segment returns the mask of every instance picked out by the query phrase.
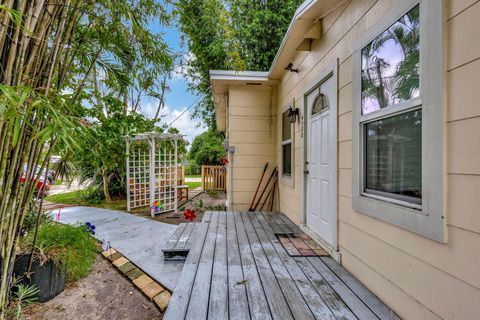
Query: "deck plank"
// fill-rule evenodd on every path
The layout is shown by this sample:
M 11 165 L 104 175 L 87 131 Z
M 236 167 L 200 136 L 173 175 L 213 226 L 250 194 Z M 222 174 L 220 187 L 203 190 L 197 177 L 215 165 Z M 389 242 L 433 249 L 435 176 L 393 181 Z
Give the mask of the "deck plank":
M 183 223 L 186 225 L 181 235 L 175 245 L 173 249 L 174 251 L 177 250 L 181 250 L 190 249 L 185 247 L 192 231 L 195 223 Z
M 278 254 L 270 239 L 257 219 L 255 219 L 255 213 L 249 213 L 250 222 L 253 226 L 259 240 L 262 245 L 263 249 L 275 275 L 290 309 L 295 319 L 315 319 L 314 315 L 305 301 L 302 295 L 287 269 Z
M 294 319 L 287 302 L 284 296 L 270 264 L 264 252 L 262 244 L 258 238 L 249 217 L 247 213 L 241 214 L 252 251 L 257 268 L 259 274 L 262 282 L 264 291 L 268 301 L 273 319 Z
M 387 319 L 398 320 L 401 319 L 379 299 L 366 287 L 349 272 L 334 260 L 330 257 L 322 257 L 320 259 L 352 290 L 380 319 Z
M 195 223 L 194 222 L 194 226 L 192 232 L 191 232 L 189 237 L 185 246 L 185 249 L 190 249 L 192 248 L 194 243 L 196 240 L 196 235 L 198 231 L 198 229 L 201 223 L 197 223 L 199 222 Z
M 183 233 L 187 225 L 186 223 L 180 223 L 177 228 L 174 232 L 169 240 L 165 245 L 162 251 L 173 250 L 176 244 Z
M 279 213 L 265 212 L 264 215 L 269 222 L 275 231 L 275 233 L 282 234 L 290 234 L 295 232 L 290 228 L 288 226 L 283 220 L 279 219 L 278 214 Z
M 212 273 L 215 244 L 217 233 L 217 227 L 219 212 L 212 212 L 207 234 L 199 262 L 191 294 L 194 300 L 189 302 L 185 319 L 206 319 L 208 313 L 209 299 L 211 284 L 211 279 Z
M 283 227 L 280 226 L 271 215 L 271 213 L 267 212 L 260 213 L 268 223 L 272 229 L 273 229 L 274 233 L 278 234 L 285 233 Z
M 302 231 L 282 214 L 250 212 L 206 212 L 201 223 L 182 224 L 177 230 L 172 242 L 177 249 L 191 247 L 179 280 L 164 317 L 165 320 L 188 319 L 237 319 L 241 320 L 256 319 L 326 319 L 330 320 L 339 319 L 400 319 L 350 273 L 329 257 L 290 257 L 275 233 L 297 233 Z
M 227 217 L 227 247 L 228 269 L 229 318 L 233 320 L 246 320 L 250 319 L 249 307 L 245 285 L 238 285 L 244 281 L 245 281 L 245 277 L 243 273 L 236 228 L 234 216 L 233 212 L 228 212 Z
M 291 276 L 295 282 L 305 300 L 308 304 L 316 319 L 337 319 L 326 303 L 314 287 L 293 258 L 290 256 L 276 237 L 274 231 L 265 218 L 264 215 L 256 215 L 255 219 L 262 225 L 266 233 Z
M 209 223 L 201 223 L 198 228 L 196 237 L 196 241 L 189 253 L 186 260 L 180 277 L 171 299 L 168 307 L 163 319 L 170 320 L 184 319 L 190 298 L 191 292 L 197 271 L 198 263 L 200 259 L 208 229 Z
M 285 229 L 290 231 L 287 232 L 289 233 L 297 233 L 302 232 L 300 228 L 289 219 L 282 213 L 273 213 L 271 214 L 274 220 Z
M 256 319 L 260 320 L 265 319 L 272 319 L 271 313 L 258 271 L 250 244 L 247 236 L 242 218 L 242 214 L 238 212 L 234 212 L 234 217 L 238 240 L 240 253 L 240 257 L 242 262 L 242 266 L 245 280 L 236 284 L 238 286 L 245 286 L 247 293 L 251 319 Z
M 351 320 L 358 319 L 336 293 L 328 284 L 308 260 L 304 257 L 297 257 L 294 258 L 298 265 L 302 270 L 309 280 L 310 282 L 320 295 L 335 316 L 340 319 L 347 319 Z
M 327 282 L 335 291 L 345 303 L 354 313 L 358 318 L 362 319 L 371 319 L 373 320 L 378 318 L 356 295 L 336 274 L 332 272 L 328 266 L 318 257 L 309 257 L 308 260 Z
M 226 220 L 226 212 L 219 212 L 217 229 L 214 254 L 212 274 L 209 305 L 208 312 L 208 319 L 214 319 L 223 320 L 228 318 L 228 308 L 229 310 L 228 301 L 229 292 L 228 283 L 228 263 L 227 259 Z

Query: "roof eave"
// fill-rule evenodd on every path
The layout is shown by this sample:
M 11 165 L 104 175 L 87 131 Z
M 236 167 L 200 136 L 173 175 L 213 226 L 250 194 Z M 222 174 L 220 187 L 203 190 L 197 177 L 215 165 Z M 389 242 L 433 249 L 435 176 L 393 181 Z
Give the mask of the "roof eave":
M 224 132 L 226 131 L 226 118 L 227 114 L 226 109 L 228 100 L 227 95 L 229 86 L 241 85 L 251 85 L 256 87 L 268 85 L 268 86 L 275 85 L 278 81 L 273 81 L 268 78 L 268 72 L 252 71 L 245 71 L 239 72 L 228 70 L 210 70 L 210 81 L 213 94 L 217 130 Z
M 320 24 L 320 33 L 322 32 L 321 27 L 321 18 L 340 6 L 346 1 L 332 0 L 306 0 L 297 9 L 273 61 L 269 71 L 269 79 L 280 79 L 285 70 L 285 68 L 291 61 L 296 52 L 305 40 L 319 39 L 319 37 L 309 35 L 316 24 Z M 303 49 L 299 51 L 306 51 Z

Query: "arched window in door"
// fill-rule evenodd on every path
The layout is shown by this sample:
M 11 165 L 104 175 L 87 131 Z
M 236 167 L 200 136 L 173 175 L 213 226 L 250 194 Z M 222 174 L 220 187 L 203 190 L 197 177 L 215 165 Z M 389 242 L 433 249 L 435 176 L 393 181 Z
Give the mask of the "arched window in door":
M 320 92 L 319 93 L 316 97 L 313 103 L 311 115 L 315 115 L 328 108 L 329 106 L 329 104 L 328 97 L 324 94 Z

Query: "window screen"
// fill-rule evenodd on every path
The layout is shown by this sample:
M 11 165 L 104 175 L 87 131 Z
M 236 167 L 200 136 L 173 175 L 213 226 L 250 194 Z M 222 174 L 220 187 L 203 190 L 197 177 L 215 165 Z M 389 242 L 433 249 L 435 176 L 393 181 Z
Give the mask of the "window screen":
M 290 176 L 292 172 L 292 124 L 290 124 L 288 117 L 288 110 L 282 113 L 282 175 L 286 176 Z

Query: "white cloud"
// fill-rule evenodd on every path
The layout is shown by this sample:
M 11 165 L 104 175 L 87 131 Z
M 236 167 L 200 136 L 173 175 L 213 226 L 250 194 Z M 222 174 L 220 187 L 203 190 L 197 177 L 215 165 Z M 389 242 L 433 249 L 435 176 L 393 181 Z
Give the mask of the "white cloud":
M 183 54 L 174 69 L 170 74 L 171 78 L 174 80 L 186 81 L 190 83 L 197 81 L 195 80 L 201 78 L 199 74 L 192 74 L 192 70 L 190 64 L 195 58 L 194 54 L 190 51 Z
M 190 110 L 185 111 L 182 115 L 183 110 L 179 110 L 173 109 L 168 106 L 164 106 L 166 107 L 160 111 L 161 120 L 160 125 L 172 123 L 171 127 L 177 128 L 183 136 L 185 134 L 185 139 L 191 143 L 195 137 L 205 131 L 206 131 L 206 127 L 202 123 L 200 120 L 191 119 L 191 114 Z M 150 118 L 154 118 L 157 108 L 157 104 L 152 102 L 148 102 L 141 105 L 140 110 L 143 114 Z

